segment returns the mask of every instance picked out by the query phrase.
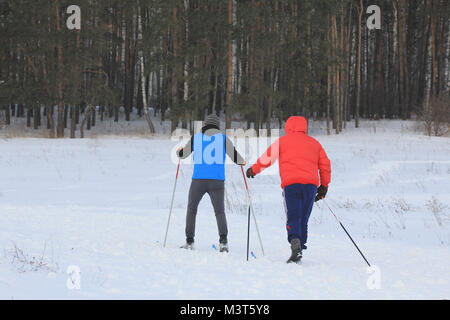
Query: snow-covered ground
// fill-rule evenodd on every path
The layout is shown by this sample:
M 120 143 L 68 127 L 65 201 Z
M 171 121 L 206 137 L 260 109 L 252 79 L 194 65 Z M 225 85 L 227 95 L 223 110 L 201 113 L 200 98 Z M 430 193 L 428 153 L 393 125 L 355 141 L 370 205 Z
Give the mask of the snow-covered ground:
M 338 136 L 326 136 L 318 123 L 310 132 L 322 143 L 332 161 L 332 180 L 326 200 L 350 233 L 374 268 L 371 272 L 324 203 L 318 202 L 314 207 L 309 226 L 310 235 L 302 266 L 285 264 L 290 252 L 285 233 L 285 219 L 278 175 L 261 175 L 248 182 L 265 251 L 262 257 L 254 224 L 251 230 L 251 249 L 256 257 L 246 262 L 247 202 L 240 167 L 227 165 L 226 198 L 230 254 L 221 254 L 211 247 L 218 242 L 217 228 L 212 207 L 207 195 L 200 205 L 197 220 L 196 251 L 186 251 L 178 248 L 184 241 L 185 210 L 193 166 L 183 163 L 178 182 L 167 247 L 162 249 L 176 169 L 169 154 L 177 143 L 166 138 L 145 138 L 103 137 L 83 140 L 16 138 L 0 139 L 0 299 L 308 299 L 450 299 L 450 138 L 428 138 L 413 131 L 403 122 L 364 122 L 364 129 L 350 129 Z

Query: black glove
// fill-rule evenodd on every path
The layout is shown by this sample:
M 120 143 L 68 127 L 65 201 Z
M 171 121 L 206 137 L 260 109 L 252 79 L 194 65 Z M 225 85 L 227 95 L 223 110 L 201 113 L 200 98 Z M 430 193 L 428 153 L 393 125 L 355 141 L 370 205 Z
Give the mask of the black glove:
M 322 199 L 325 198 L 325 197 L 327 193 L 328 188 L 322 185 L 321 184 L 318 188 L 316 197 L 315 198 L 315 202 L 317 202 L 317 201 Z
M 254 174 L 251 167 L 247 169 L 246 174 L 247 178 L 254 178 L 255 175 Z

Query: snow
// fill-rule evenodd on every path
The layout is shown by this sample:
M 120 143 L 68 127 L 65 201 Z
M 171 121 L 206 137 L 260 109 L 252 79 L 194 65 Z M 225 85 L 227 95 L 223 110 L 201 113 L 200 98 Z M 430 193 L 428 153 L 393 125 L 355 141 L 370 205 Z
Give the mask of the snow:
M 368 272 L 367 266 L 324 203 L 316 203 L 310 220 L 308 248 L 301 266 L 284 263 L 290 254 L 285 232 L 285 221 L 279 178 L 276 174 L 259 176 L 248 182 L 265 251 L 262 257 L 254 223 L 251 227 L 251 249 L 256 257 L 246 261 L 247 201 L 240 167 L 227 164 L 226 199 L 230 253 L 220 253 L 211 247 L 218 242 L 217 228 L 211 203 L 206 195 L 201 202 L 197 219 L 196 251 L 178 249 L 184 242 L 185 212 L 193 165 L 182 163 L 175 197 L 167 247 L 162 248 L 176 169 L 170 154 L 178 143 L 162 136 L 156 138 L 103 136 L 84 140 L 19 138 L 0 139 L 0 298 L 5 299 L 450 299 L 450 142 L 449 138 L 429 138 L 413 132 L 411 123 L 396 121 L 364 122 L 361 129 L 348 129 L 341 135 L 326 136 L 320 123 L 313 123 L 310 133 L 322 143 L 332 162 L 332 180 L 326 200 L 347 229 L 375 270 Z M 76 272 L 68 275 L 68 267 Z

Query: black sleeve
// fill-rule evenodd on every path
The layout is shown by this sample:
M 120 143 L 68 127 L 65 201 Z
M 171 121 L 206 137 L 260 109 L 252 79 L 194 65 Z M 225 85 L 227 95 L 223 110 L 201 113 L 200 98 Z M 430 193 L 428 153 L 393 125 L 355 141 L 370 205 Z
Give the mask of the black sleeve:
M 233 162 L 239 165 L 243 164 L 244 163 L 244 159 L 243 158 L 238 152 L 229 137 L 226 137 L 226 154 L 231 158 Z
M 188 142 L 184 147 L 184 148 L 179 151 L 178 152 L 177 156 L 180 158 L 184 159 L 186 158 L 193 152 L 194 140 L 193 136 L 192 135 L 190 139 Z

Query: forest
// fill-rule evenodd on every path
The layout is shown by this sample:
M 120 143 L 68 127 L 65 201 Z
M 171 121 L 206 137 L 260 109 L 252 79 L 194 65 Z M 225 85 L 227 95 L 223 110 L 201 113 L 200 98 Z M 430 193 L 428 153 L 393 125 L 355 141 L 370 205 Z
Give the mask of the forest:
M 0 0 L 0 125 L 9 126 L 13 117 L 26 119 L 26 126 L 35 129 L 46 127 L 50 138 L 61 138 L 68 134 L 75 139 L 78 130 L 91 129 L 99 120 L 134 121 L 130 115 L 134 112 L 146 119 L 150 133 L 155 133 L 154 117 L 171 122 L 171 129 L 182 128 L 193 129 L 193 121 L 202 120 L 207 112 L 224 116 L 226 129 L 236 120 L 244 121 L 257 130 L 281 125 L 292 114 L 326 121 L 327 134 L 340 133 L 350 124 L 357 127 L 361 119 L 421 119 L 429 124 L 429 134 L 444 135 L 437 122 L 449 124 L 449 104 L 450 3 L 446 0 L 140 0 L 127 1 L 107 0 Z M 370 28 L 368 20 L 375 14 L 367 8 L 375 6 L 379 9 L 379 28 Z M 71 29 L 70 22 L 77 17 L 80 26 Z

